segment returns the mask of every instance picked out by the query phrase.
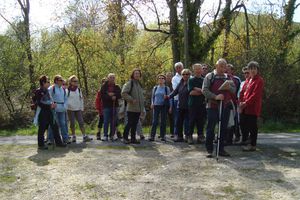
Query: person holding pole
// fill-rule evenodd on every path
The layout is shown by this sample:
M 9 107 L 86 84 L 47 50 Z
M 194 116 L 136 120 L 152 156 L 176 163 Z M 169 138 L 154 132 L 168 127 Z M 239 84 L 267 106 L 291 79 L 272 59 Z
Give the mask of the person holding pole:
M 217 61 L 215 70 L 212 72 L 207 74 L 203 82 L 202 91 L 207 100 L 207 121 L 208 119 L 206 138 L 206 148 L 208 153 L 208 157 L 213 157 L 213 143 L 215 135 L 214 132 L 215 126 L 219 120 L 218 146 L 216 154 L 218 159 L 218 156 L 229 156 L 231 155 L 224 150 L 224 138 L 226 134 L 227 127 L 229 116 L 229 107 L 232 96 L 231 94 L 235 93 L 236 89 L 234 82 L 230 78 L 225 72 L 226 71 L 227 63 L 225 59 L 222 58 Z
M 110 126 L 110 134 L 109 136 L 112 142 L 114 140 L 113 138 L 115 133 L 117 120 L 117 113 L 118 101 L 121 97 L 121 88 L 117 85 L 115 83 L 115 74 L 111 73 L 109 73 L 107 79 L 107 80 L 102 87 L 100 91 L 101 93 L 101 97 L 103 105 L 104 125 L 104 136 L 103 141 L 108 141 L 108 134 L 109 124 Z

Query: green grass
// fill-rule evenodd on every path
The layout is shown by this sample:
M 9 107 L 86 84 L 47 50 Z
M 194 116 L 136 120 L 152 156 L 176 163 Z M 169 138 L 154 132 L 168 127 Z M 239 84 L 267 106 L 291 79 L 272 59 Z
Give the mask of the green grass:
M 259 125 L 259 132 L 266 133 L 277 133 L 281 132 L 290 133 L 300 133 L 300 124 L 292 124 L 280 122 L 268 121 L 267 121 L 264 123 Z

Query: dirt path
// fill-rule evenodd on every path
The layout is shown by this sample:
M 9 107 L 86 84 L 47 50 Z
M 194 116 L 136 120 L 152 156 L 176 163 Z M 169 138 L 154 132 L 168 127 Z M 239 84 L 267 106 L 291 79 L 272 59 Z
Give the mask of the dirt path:
M 285 134 L 259 134 L 259 150 L 254 153 L 241 152 L 240 147 L 234 146 L 226 148 L 233 156 L 227 159 L 221 158 L 219 162 L 214 159 L 207 159 L 204 145 L 193 145 L 156 142 L 152 144 L 144 142 L 140 145 L 132 145 L 126 146 L 118 142 L 112 143 L 105 143 L 97 141 L 87 144 L 79 142 L 64 149 L 58 148 L 40 152 L 36 147 L 36 137 L 27 136 L 5 137 L 0 137 L 0 199 L 68 199 L 73 200 L 80 199 L 127 199 L 131 200 L 152 199 L 274 199 L 300 199 L 300 134 Z

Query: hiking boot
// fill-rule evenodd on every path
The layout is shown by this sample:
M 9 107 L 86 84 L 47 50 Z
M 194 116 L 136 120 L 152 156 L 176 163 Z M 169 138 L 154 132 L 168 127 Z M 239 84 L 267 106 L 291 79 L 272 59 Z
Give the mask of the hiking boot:
M 188 138 L 188 144 L 194 144 L 193 139 L 192 135 L 191 137 L 190 135 Z
M 102 140 L 103 141 L 108 141 L 108 136 L 104 136 Z
M 68 139 L 70 138 L 66 139 L 62 142 L 66 144 L 71 144 L 71 141 Z
M 96 137 L 97 140 L 101 140 L 101 133 L 99 132 L 98 131 L 96 135 L 97 139 Z
M 38 149 L 39 150 L 48 150 L 48 147 L 44 145 L 43 146 L 39 146 Z
M 83 142 L 89 142 L 94 139 L 92 138 L 91 138 L 87 135 L 83 137 Z
M 164 142 L 166 142 L 166 137 L 161 137 L 161 141 Z
M 242 151 L 249 152 L 256 151 L 256 146 L 248 145 L 242 148 L 244 150 Z
M 154 137 L 149 137 L 148 141 L 151 142 L 155 141 Z
M 224 150 L 219 152 L 219 156 L 226 157 L 230 157 L 230 154 Z
M 73 136 L 72 139 L 72 143 L 76 143 L 76 136 Z
M 145 137 L 142 133 L 140 136 L 140 140 L 144 140 L 145 138 Z
M 130 141 L 127 139 L 123 138 L 123 143 L 126 144 L 130 144 Z
M 208 151 L 208 153 L 206 157 L 209 158 L 213 158 L 213 151 Z

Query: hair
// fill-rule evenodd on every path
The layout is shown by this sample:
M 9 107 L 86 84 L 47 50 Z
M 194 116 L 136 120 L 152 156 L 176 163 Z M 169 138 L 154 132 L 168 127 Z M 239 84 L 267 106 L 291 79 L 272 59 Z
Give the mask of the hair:
M 259 66 L 258 62 L 254 61 L 250 61 L 247 65 L 247 68 L 250 69 L 255 69 L 259 70 Z
M 173 73 L 171 72 L 167 72 L 165 76 L 169 76 L 169 75 L 173 76 Z
M 182 76 L 184 73 L 188 73 L 191 74 L 191 71 L 188 69 L 183 69 L 181 73 Z
M 54 80 L 54 82 L 55 84 L 58 79 L 62 79 L 62 76 L 60 75 L 55 75 Z
M 131 78 L 132 79 L 134 79 L 134 74 L 137 70 L 140 74 L 140 77 L 142 77 L 142 74 L 140 69 L 136 68 L 132 71 Z
M 166 76 L 163 74 L 159 74 L 158 76 L 157 74 L 157 79 L 160 77 L 164 77 L 162 78 L 166 79 Z
M 48 77 L 45 75 L 43 75 L 39 77 L 39 82 L 40 86 L 42 86 L 48 81 Z
M 220 58 L 216 63 L 216 65 L 227 65 L 227 61 L 223 58 Z
M 103 84 L 108 80 L 106 78 L 102 78 L 101 83 L 102 84 Z
M 177 69 L 179 67 L 183 67 L 183 63 L 182 62 L 178 62 L 174 64 L 174 68 Z
M 234 70 L 234 66 L 231 64 L 227 64 L 227 68 L 228 67 L 232 70 Z
M 196 63 L 192 65 L 193 71 L 195 68 L 196 67 L 200 67 L 202 70 L 202 65 L 200 63 Z
M 71 86 L 71 81 L 72 83 L 73 79 L 78 79 L 76 75 L 73 75 L 69 77 L 68 80 L 68 85 Z
M 246 66 L 242 68 L 242 72 L 246 72 L 244 71 L 248 70 L 248 67 Z
M 113 73 L 109 73 L 107 76 L 107 78 L 111 78 L 109 77 L 114 76 L 116 75 Z

